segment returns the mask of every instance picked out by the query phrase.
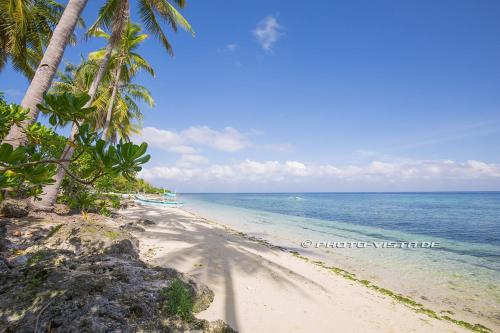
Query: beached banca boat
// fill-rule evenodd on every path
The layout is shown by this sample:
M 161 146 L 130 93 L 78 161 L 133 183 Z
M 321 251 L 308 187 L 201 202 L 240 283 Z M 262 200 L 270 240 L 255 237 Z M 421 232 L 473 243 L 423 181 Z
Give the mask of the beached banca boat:
M 135 200 L 138 202 L 145 204 L 158 205 L 176 207 L 180 207 L 184 204 L 182 202 L 178 201 L 176 192 L 165 192 L 162 197 L 148 197 L 137 195 L 134 196 Z

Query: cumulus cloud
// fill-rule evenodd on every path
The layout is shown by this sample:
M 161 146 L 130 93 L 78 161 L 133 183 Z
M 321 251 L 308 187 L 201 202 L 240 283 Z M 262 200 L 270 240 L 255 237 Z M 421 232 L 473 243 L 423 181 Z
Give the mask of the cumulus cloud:
M 146 168 L 142 171 L 140 176 L 150 180 L 163 180 L 181 182 L 211 182 L 223 180 L 224 182 L 243 183 L 247 182 L 256 183 L 303 182 L 360 182 L 397 183 L 440 180 L 450 181 L 459 180 L 489 179 L 500 180 L 500 164 L 492 164 L 474 160 L 459 163 L 450 160 L 440 161 L 419 161 L 404 163 L 390 163 L 379 161 L 374 161 L 365 165 L 334 166 L 329 164 L 323 165 L 307 164 L 297 161 L 280 162 L 276 161 L 258 161 L 246 160 L 232 164 L 217 164 L 198 166 L 195 162 L 184 168 L 177 165 L 173 167 L 158 166 L 151 168 Z M 206 159 L 199 162 L 206 164 Z
M 220 131 L 212 129 L 206 126 L 193 126 L 179 132 L 155 128 L 156 127 L 145 127 L 142 131 L 141 136 L 134 138 L 134 141 L 146 141 L 150 146 L 181 154 L 195 154 L 199 151 L 192 145 L 207 147 L 226 152 L 234 152 L 247 147 L 249 143 L 246 135 L 231 127 L 226 127 Z
M 226 127 L 221 131 L 217 131 L 205 126 L 201 126 L 197 127 L 191 127 L 181 132 L 180 136 L 188 142 L 191 142 L 199 145 L 203 145 L 209 147 L 219 150 L 228 152 L 232 152 L 240 150 L 248 146 L 247 138 L 244 134 L 231 127 Z
M 253 34 L 261 46 L 265 51 L 272 51 L 272 47 L 278 40 L 282 35 L 283 28 L 278 22 L 276 18 L 272 16 L 269 16 L 264 19 L 258 23 L 257 27 L 253 30 Z
M 178 146 L 174 146 L 170 147 L 166 146 L 167 150 L 171 151 L 172 152 L 184 155 L 185 154 L 195 154 L 199 151 L 193 147 L 184 145 L 176 145 Z
M 186 155 L 182 155 L 182 157 L 176 162 L 176 166 L 181 167 L 188 168 L 197 166 L 205 164 L 209 162 L 209 160 L 203 156 L 199 155 L 192 154 L 188 154 Z

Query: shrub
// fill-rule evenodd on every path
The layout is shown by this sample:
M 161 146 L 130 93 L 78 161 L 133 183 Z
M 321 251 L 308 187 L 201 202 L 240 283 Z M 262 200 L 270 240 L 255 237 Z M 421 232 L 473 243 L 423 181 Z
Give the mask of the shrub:
M 41 112 L 48 116 L 50 127 L 35 123 L 22 129 L 28 142 L 16 148 L 12 145 L 1 141 L 13 125 L 21 126 L 23 121 L 28 120 L 28 111 L 15 104 L 7 104 L 0 92 L 0 202 L 7 192 L 10 196 L 23 197 L 36 197 L 41 194 L 43 186 L 53 183 L 57 164 L 65 169 L 66 173 L 71 180 L 69 184 L 77 182 L 86 187 L 90 187 L 100 178 L 107 176 L 111 178 L 122 177 L 126 180 L 133 182 L 137 173 L 142 169 L 142 165 L 149 161 L 150 156 L 146 154 L 147 143 L 136 145 L 131 142 L 121 140 L 117 142 L 107 142 L 99 138 L 98 130 L 94 128 L 87 116 L 96 109 L 84 107 L 91 97 L 86 94 L 48 94 L 44 96 L 43 103 L 37 105 Z M 78 125 L 78 130 L 70 142 L 76 152 L 69 161 L 59 157 L 61 152 L 68 141 L 54 132 L 55 128 L 69 124 Z M 87 209 L 87 198 L 79 197 L 75 204 L 82 210 Z M 70 163 L 69 170 L 63 165 Z
M 179 317 L 186 321 L 191 321 L 193 318 L 193 313 L 192 315 L 194 305 L 193 298 L 187 286 L 180 279 L 176 278 L 169 286 L 161 290 L 161 295 L 164 299 L 162 310 L 167 314 L 171 316 L 176 315 L 181 316 Z

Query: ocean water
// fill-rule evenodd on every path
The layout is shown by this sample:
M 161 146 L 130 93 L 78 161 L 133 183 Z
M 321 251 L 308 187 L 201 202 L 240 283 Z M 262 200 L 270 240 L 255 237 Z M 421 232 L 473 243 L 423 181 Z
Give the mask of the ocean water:
M 182 199 L 186 204 L 184 208 L 205 217 L 228 225 L 254 236 L 262 238 L 348 270 L 363 278 L 411 297 L 438 310 L 451 310 L 459 318 L 490 325 L 494 327 L 500 327 L 500 192 L 454 192 L 450 193 L 291 193 L 269 194 L 183 194 Z M 346 248 L 316 247 L 317 242 L 375 242 L 394 241 L 438 242 L 440 247 L 432 248 Z M 313 244 L 307 248 L 300 246 L 306 239 Z

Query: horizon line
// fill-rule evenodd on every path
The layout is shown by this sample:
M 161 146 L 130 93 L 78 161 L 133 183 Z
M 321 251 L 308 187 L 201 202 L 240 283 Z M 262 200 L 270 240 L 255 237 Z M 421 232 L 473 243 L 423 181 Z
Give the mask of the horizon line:
M 427 194 L 450 193 L 500 193 L 500 190 L 474 190 L 470 191 L 313 191 L 291 192 L 287 191 L 281 192 L 221 192 L 177 192 L 175 193 L 188 194 L 292 194 L 296 193 L 309 194 L 343 194 L 341 193 L 350 194 L 361 194 L 365 193 L 382 194 Z

